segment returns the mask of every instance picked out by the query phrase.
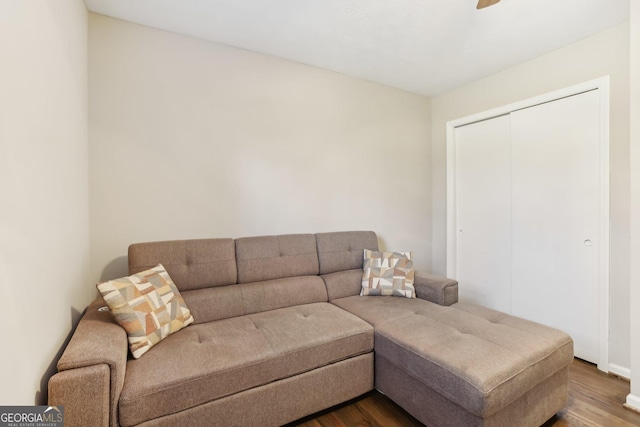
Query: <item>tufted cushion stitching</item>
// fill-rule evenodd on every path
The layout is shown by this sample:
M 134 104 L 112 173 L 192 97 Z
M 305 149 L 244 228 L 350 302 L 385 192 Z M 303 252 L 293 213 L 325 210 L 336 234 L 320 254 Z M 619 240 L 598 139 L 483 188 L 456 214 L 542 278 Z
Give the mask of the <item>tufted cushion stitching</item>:
M 237 269 L 235 257 L 235 242 L 228 238 L 213 238 L 209 239 L 180 240 L 136 243 L 129 246 L 129 274 L 134 274 L 161 263 L 168 269 L 178 287 L 182 291 L 234 284 L 237 280 Z
M 317 250 L 319 260 L 320 274 L 328 274 L 344 270 L 348 270 L 356 268 L 362 268 L 362 250 L 366 248 L 374 250 L 378 248 L 377 238 L 374 232 L 370 231 L 348 231 L 344 232 L 316 233 Z
M 161 263 L 166 267 L 184 266 L 193 265 L 201 265 L 221 263 L 226 262 L 235 261 L 235 259 L 222 259 L 224 260 L 219 260 L 203 262 L 192 262 L 187 261 L 182 263 Z M 152 267 L 154 267 L 156 264 L 148 266 L 139 265 L 136 265 L 136 268 L 141 268 L 146 269 Z
M 204 378 L 215 376 L 230 370 L 236 370 L 240 368 L 234 367 L 228 370 L 220 371 L 208 374 L 204 376 L 194 378 L 177 384 L 173 384 L 165 388 L 152 391 L 152 392 L 135 396 L 130 399 L 122 398 L 123 401 L 134 400 L 144 397 L 164 392 L 178 385 L 189 384 L 195 382 L 200 381 Z M 277 354 L 277 358 L 294 355 L 305 351 L 309 351 L 315 348 L 320 348 L 327 343 L 320 343 L 320 344 L 289 352 Z M 335 339 L 334 342 L 344 341 L 353 339 L 354 337 L 358 337 L 366 335 L 366 333 L 360 333 L 351 336 Z M 269 360 L 260 360 L 242 366 L 244 368 L 259 365 L 268 361 Z M 349 356 L 348 358 L 359 356 L 359 355 L 368 353 L 370 351 L 365 351 Z M 302 373 L 304 372 L 297 372 L 291 374 L 287 377 L 280 378 L 279 380 L 291 377 Z M 328 364 L 334 363 L 345 359 L 336 359 L 329 362 Z M 311 370 L 321 367 L 317 366 L 309 370 Z M 217 399 L 224 397 L 225 396 L 221 396 Z
M 315 252 L 307 252 L 303 253 L 294 254 L 286 255 L 282 255 L 282 254 L 275 256 L 264 256 L 253 258 L 244 258 L 238 260 L 240 261 L 263 260 L 274 259 L 286 258 L 297 257 L 303 255 L 315 255 Z
M 167 391 L 179 385 L 188 384 L 199 381 L 205 378 L 219 375 L 226 372 L 239 369 L 239 367 L 231 367 L 230 369 L 213 372 L 203 376 L 197 377 L 184 381 L 147 393 L 134 396 L 130 399 L 123 397 L 122 401 L 127 402 L 128 400 L 136 400 L 140 398 L 153 395 Z M 274 350 L 272 344 L 262 332 L 261 333 L 272 351 L 273 358 L 279 358 L 298 354 L 305 351 L 309 351 L 326 345 L 326 342 L 321 342 L 317 344 L 288 352 L 278 353 Z M 359 337 L 367 335 L 366 331 L 359 333 L 334 339 L 331 341 L 336 342 L 351 340 L 355 337 Z M 270 358 L 258 360 L 242 366 L 244 368 L 258 365 L 270 361 Z M 260 327 L 249 314 L 245 317 L 250 321 L 254 328 L 260 330 Z M 370 351 L 362 351 L 362 352 L 347 357 L 349 358 L 364 354 Z M 335 358 L 327 363 L 329 364 L 334 363 L 340 360 L 344 360 L 344 358 L 338 359 Z M 298 372 L 289 374 L 289 377 L 297 375 L 303 372 Z M 197 338 L 199 343 L 204 343 L 199 335 Z M 214 342 L 210 339 L 205 342 Z M 318 368 L 318 366 L 310 369 L 311 370 Z M 298 309 L 298 313 L 302 312 Z
M 529 368 L 543 361 L 555 353 L 559 349 L 571 343 L 570 339 L 558 345 L 553 345 L 553 342 L 540 334 L 535 335 L 552 345 L 553 350 L 549 351 L 544 357 L 533 361 L 521 369 L 498 383 L 489 390 L 485 392 L 478 388 L 475 384 L 467 382 L 484 395 L 490 394 L 494 389 L 520 374 Z M 430 358 L 429 355 L 418 353 L 407 347 L 401 342 L 392 336 L 387 334 L 382 334 L 386 339 L 426 360 L 443 369 L 455 376 L 459 376 L 447 366 L 445 366 Z M 497 345 L 507 351 L 520 357 L 521 355 L 501 346 L 500 344 L 474 334 L 465 334 L 472 335 L 477 338 L 490 343 Z M 414 315 L 421 315 L 450 328 L 455 329 L 458 333 L 462 333 L 459 329 L 452 326 L 435 318 L 430 317 L 423 314 L 414 313 Z M 481 317 L 473 315 L 479 320 L 483 320 L 489 323 L 489 321 Z M 503 325 L 518 330 L 525 330 L 517 328 L 512 325 Z M 408 314 L 395 319 L 396 321 L 412 314 Z M 532 331 L 524 331 L 530 334 L 534 334 Z M 446 340 L 450 337 L 444 337 L 442 341 Z M 436 345 L 438 342 L 434 342 Z

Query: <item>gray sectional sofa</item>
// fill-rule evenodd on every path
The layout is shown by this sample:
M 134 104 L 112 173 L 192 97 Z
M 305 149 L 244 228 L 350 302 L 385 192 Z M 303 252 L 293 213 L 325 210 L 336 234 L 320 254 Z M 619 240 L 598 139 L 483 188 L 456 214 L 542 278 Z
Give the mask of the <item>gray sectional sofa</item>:
M 137 360 L 130 357 L 126 333 L 103 308 L 102 297 L 89 306 L 58 364 L 58 371 L 49 382 L 49 405 L 64 405 L 66 426 L 275 426 L 285 424 L 361 395 L 376 388 L 428 426 L 539 426 L 564 406 L 567 398 L 568 367 L 573 357 L 572 339 L 563 332 L 475 305 L 458 303 L 456 281 L 415 273 L 416 298 L 360 295 L 364 249 L 379 250 L 375 232 L 349 232 L 175 241 L 134 244 L 129 247 L 129 268 L 131 275 L 162 263 L 179 289 L 194 318 L 194 323 L 164 339 Z

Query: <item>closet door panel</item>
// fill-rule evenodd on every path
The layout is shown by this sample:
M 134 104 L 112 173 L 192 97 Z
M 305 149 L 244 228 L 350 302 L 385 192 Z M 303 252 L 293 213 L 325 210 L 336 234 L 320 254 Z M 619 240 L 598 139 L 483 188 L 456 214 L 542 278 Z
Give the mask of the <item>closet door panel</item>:
M 511 253 L 510 236 L 511 231 L 510 186 L 510 156 L 509 119 L 507 115 L 459 127 L 455 129 L 456 153 L 456 189 L 457 259 L 455 277 L 461 283 L 459 300 L 477 303 L 498 310 L 511 312 Z
M 516 315 L 561 329 L 574 336 L 576 357 L 598 362 L 598 296 L 599 210 L 599 101 L 597 91 L 591 91 L 511 113 L 512 187 L 512 312 Z

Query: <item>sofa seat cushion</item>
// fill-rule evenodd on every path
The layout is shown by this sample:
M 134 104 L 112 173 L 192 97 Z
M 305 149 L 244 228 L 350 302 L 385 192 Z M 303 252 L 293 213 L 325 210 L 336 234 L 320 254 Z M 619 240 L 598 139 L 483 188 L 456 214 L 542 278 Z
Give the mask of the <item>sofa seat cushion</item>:
M 326 302 L 291 307 L 194 325 L 170 336 L 147 353 L 144 358 L 128 361 L 125 382 L 119 403 L 120 424 L 124 426 L 135 425 L 154 418 L 174 413 L 245 390 L 298 374 L 373 350 L 373 328 L 362 320 Z
M 422 310 L 430 307 L 433 303 L 423 300 L 414 298 L 410 299 L 406 298 L 399 298 L 387 296 L 363 296 L 357 295 L 332 300 L 331 303 L 339 307 L 356 315 L 375 327 L 383 323 L 388 322 L 403 317 L 418 310 Z
M 571 338 L 562 331 L 472 304 L 459 303 L 446 307 L 422 300 L 412 300 L 389 297 L 349 297 L 333 302 L 375 325 L 375 351 L 414 378 L 476 416 L 487 417 L 503 408 L 547 378 L 567 366 L 573 360 L 573 343 Z

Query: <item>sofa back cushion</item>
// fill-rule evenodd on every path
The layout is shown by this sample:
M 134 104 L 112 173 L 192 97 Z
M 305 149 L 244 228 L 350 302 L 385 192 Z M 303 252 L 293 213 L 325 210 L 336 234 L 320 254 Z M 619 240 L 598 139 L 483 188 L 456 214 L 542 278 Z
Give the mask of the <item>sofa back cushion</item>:
M 326 286 L 329 301 L 341 298 L 360 294 L 362 282 L 364 253 L 365 249 L 378 250 L 378 243 L 376 234 L 371 231 L 350 231 L 348 232 L 332 232 L 315 234 L 316 238 L 319 261 L 319 269 Z
M 326 284 L 328 299 L 330 301 L 341 298 L 358 295 L 360 294 L 362 287 L 363 269 L 353 269 L 351 270 L 340 271 L 323 275 L 321 276 L 325 283 Z
M 313 234 L 297 234 L 289 235 L 250 237 L 236 239 L 237 283 L 250 283 L 299 276 L 318 275 L 319 269 L 315 238 Z
M 237 280 L 237 276 L 234 240 L 229 238 L 216 239 L 182 240 L 158 242 L 140 243 L 130 245 L 128 250 L 129 270 L 130 275 L 149 269 L 161 263 L 179 290 L 183 291 L 235 284 Z
M 191 311 L 194 320 L 194 324 L 198 324 L 244 315 L 241 287 L 235 285 L 219 286 L 208 288 L 192 290 L 181 292 L 184 301 Z
M 322 279 L 318 276 L 297 276 L 293 277 L 241 284 L 237 285 L 241 290 L 243 310 L 243 314 L 250 314 L 299 305 L 328 301 L 326 288 Z
M 180 293 L 191 311 L 195 324 L 203 323 L 297 305 L 328 301 L 327 292 L 323 279 L 318 276 L 298 276 L 294 277 L 257 282 L 192 290 Z
M 344 232 L 250 237 L 234 239 L 215 239 L 183 240 L 132 244 L 129 248 L 129 274 L 134 274 L 162 263 L 175 283 L 192 313 L 195 323 L 201 323 L 279 308 L 328 300 L 357 294 L 360 290 L 364 249 L 378 250 L 377 235 L 369 231 Z
M 341 232 L 319 233 L 315 235 L 317 243 L 317 247 L 319 262 L 319 269 L 321 275 L 348 270 L 358 269 L 362 270 L 363 262 L 364 249 L 378 251 L 378 243 L 376 234 L 372 231 L 350 231 L 348 232 Z

